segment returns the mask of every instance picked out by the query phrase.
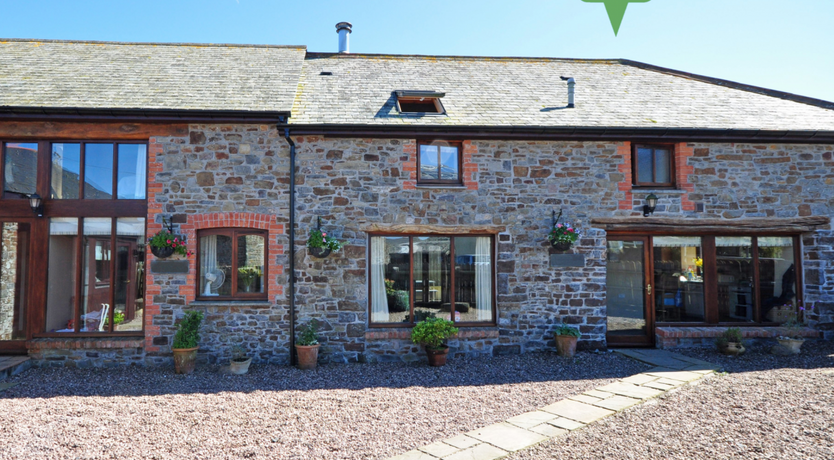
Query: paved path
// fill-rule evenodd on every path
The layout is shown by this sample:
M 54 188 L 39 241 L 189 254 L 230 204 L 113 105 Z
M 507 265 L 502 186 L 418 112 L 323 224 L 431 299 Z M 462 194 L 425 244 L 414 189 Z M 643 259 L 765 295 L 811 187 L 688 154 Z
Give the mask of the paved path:
M 18 374 L 27 369 L 31 363 L 29 363 L 30 358 L 26 356 L 14 355 L 0 355 L 0 381 L 10 376 Z
M 518 415 L 505 421 L 432 443 L 394 457 L 388 460 L 489 460 L 498 459 L 520 450 L 580 428 L 622 410 L 663 394 L 675 388 L 701 379 L 715 371 L 717 367 L 707 362 L 660 349 L 623 349 L 615 351 L 621 354 L 655 366 L 647 371 L 546 406 L 534 411 Z

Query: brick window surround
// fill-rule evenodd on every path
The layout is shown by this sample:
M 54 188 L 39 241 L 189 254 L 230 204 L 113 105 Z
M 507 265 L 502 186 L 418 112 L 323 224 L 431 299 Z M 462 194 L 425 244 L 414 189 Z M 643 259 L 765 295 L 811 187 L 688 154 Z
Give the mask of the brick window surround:
M 478 190 L 478 184 L 475 178 L 478 167 L 473 161 L 473 154 L 478 154 L 478 147 L 469 140 L 466 140 L 461 143 L 462 147 L 462 152 L 461 156 L 462 162 L 459 166 L 461 173 L 462 186 L 469 190 Z M 417 140 L 409 140 L 403 142 L 403 153 L 408 157 L 403 166 L 404 177 L 403 190 L 417 190 L 417 166 L 418 144 Z M 434 185 L 420 185 L 420 187 L 431 187 Z M 436 187 L 443 187 L 441 184 Z
M 694 184 L 689 182 L 689 177 L 694 171 L 694 167 L 688 164 L 689 159 L 694 155 L 694 148 L 685 143 L 676 143 L 673 150 L 674 160 L 674 174 L 676 189 L 686 192 L 681 196 L 681 211 L 686 212 L 694 212 L 696 207 L 694 202 L 689 199 L 689 194 L 694 191 Z M 623 160 L 618 169 L 624 175 L 623 179 L 618 185 L 619 190 L 624 196 L 619 202 L 619 210 L 640 212 L 643 202 L 639 203 L 639 206 L 635 206 L 634 199 L 633 158 L 632 142 L 624 142 L 618 146 L 617 152 Z

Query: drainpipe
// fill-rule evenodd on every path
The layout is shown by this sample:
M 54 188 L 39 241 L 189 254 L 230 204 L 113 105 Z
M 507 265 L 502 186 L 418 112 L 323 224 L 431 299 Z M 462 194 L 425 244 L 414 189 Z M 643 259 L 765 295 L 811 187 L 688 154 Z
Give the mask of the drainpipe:
M 294 346 L 296 317 L 295 300 L 295 259 L 294 255 L 295 243 L 295 168 L 296 146 L 290 136 L 290 128 L 284 128 L 284 137 L 290 148 L 290 194 L 289 205 L 290 209 L 289 222 L 289 299 L 290 325 L 290 343 L 289 347 L 290 359 L 290 364 L 294 366 L 297 362 Z M 281 119 L 282 123 L 286 122 L 286 119 Z
M 575 108 L 575 87 L 576 83 L 574 77 L 568 77 L 562 76 L 560 80 L 567 81 L 568 89 L 568 103 L 567 108 Z

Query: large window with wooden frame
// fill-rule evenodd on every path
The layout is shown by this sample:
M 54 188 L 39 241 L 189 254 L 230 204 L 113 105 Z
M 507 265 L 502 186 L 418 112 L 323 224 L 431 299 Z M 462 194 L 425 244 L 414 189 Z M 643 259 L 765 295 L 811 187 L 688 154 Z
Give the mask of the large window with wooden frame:
M 420 141 L 418 145 L 418 156 L 417 160 L 418 174 L 417 185 L 461 185 L 462 159 L 462 145 L 458 142 L 438 141 L 424 142 Z
M 267 300 L 266 281 L 267 277 L 268 237 L 267 232 L 253 229 L 236 228 L 234 229 L 207 229 L 198 232 L 198 264 L 199 268 L 198 285 L 198 298 L 202 300 L 218 300 L 222 299 L 239 300 Z
M 633 150 L 633 182 L 634 186 L 645 187 L 675 187 L 674 145 L 647 145 L 635 144 Z
M 653 296 L 657 323 L 759 323 L 782 323 L 797 311 L 798 299 L 799 273 L 796 238 L 791 236 L 653 236 L 652 240 L 653 252 Z
M 494 238 L 490 235 L 462 235 L 458 236 L 438 235 L 375 235 L 370 238 L 371 252 L 369 309 L 372 326 L 411 326 L 429 317 L 442 317 L 463 326 L 491 324 L 495 323 L 494 255 Z

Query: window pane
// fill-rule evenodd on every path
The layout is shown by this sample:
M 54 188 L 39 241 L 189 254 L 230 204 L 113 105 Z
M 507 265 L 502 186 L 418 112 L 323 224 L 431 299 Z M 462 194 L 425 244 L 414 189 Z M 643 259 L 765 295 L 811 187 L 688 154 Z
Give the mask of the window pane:
M 25 294 L 27 289 L 26 275 L 28 267 L 29 225 L 15 222 L 0 223 L 0 341 L 15 340 L 26 340 Z
M 657 149 L 654 151 L 655 171 L 655 178 L 654 182 L 659 183 L 670 183 L 672 182 L 670 174 L 670 154 L 669 150 Z
M 85 218 L 83 221 L 84 237 L 83 241 L 82 300 L 80 331 L 93 332 L 109 332 L 109 314 L 111 307 L 110 283 L 111 273 L 111 218 Z
M 112 198 L 113 165 L 113 144 L 85 144 L 85 167 L 84 176 L 85 184 L 84 197 L 88 199 L 108 199 Z
M 265 292 L 263 277 L 265 261 L 265 239 L 259 235 L 242 235 L 237 237 L 238 252 L 237 256 L 238 284 L 237 286 L 238 292 L 247 293 L 261 293 Z
M 653 237 L 654 265 L 654 283 L 656 322 L 705 322 L 704 285 L 702 275 L 703 256 L 700 237 Z
M 120 144 L 118 147 L 118 166 L 117 189 L 117 197 L 120 199 L 145 199 L 146 165 L 146 145 L 140 145 Z
M 49 225 L 49 254 L 48 267 L 47 310 L 45 332 L 75 332 L 74 315 L 74 305 L 76 298 L 78 218 L 51 218 Z
M 231 287 L 232 280 L 231 276 L 232 264 L 232 238 L 225 235 L 208 235 L 200 238 L 200 261 L 201 267 L 200 272 L 201 296 L 228 296 L 232 294 Z
M 375 323 L 396 323 L 409 322 L 409 311 L 410 307 L 409 294 L 409 279 L 410 275 L 409 260 L 409 237 L 371 237 L 371 290 L 370 294 L 371 308 L 371 321 Z
M 420 179 L 429 180 L 434 180 L 438 179 L 438 146 L 426 145 L 420 145 Z
M 774 322 L 781 323 L 787 320 L 791 314 L 796 313 L 796 271 L 793 246 L 793 237 L 759 237 L 757 241 L 758 245 L 759 269 L 759 293 L 761 300 L 761 321 L 766 322 Z
M 653 160 L 652 149 L 642 148 L 637 148 L 637 179 L 638 183 L 649 183 L 653 182 L 652 168 Z
M 464 322 L 493 322 L 492 308 L 493 300 L 492 288 L 493 282 L 492 255 L 491 237 L 455 237 L 455 286 L 454 295 L 456 320 Z
M 447 237 L 413 237 L 414 275 L 414 311 L 418 320 L 423 319 L 423 315 L 434 315 L 447 319 L 451 318 L 450 307 L 451 287 L 451 240 Z
M 441 179 L 446 180 L 459 180 L 458 157 L 458 147 L 442 146 L 440 147 L 441 165 Z
M 754 321 L 753 310 L 754 300 L 752 287 L 753 283 L 752 244 L 752 237 L 716 237 L 716 256 L 719 322 L 750 322 Z
M 141 331 L 143 327 L 144 293 L 144 252 L 139 250 L 139 245 L 143 243 L 145 231 L 145 218 L 118 218 L 117 223 L 116 253 L 115 306 L 113 322 L 115 331 Z
M 51 198 L 55 199 L 78 199 L 80 187 L 80 144 L 52 144 Z
M 606 281 L 607 291 L 607 320 L 608 334 L 612 335 L 635 336 L 641 336 L 646 334 L 646 324 L 644 302 L 644 288 L 645 284 L 644 269 L 644 245 L 642 241 L 624 241 L 608 240 Z
M 37 176 L 37 167 L 38 143 L 7 143 L 5 147 L 4 186 L 4 198 L 25 198 L 36 192 Z

